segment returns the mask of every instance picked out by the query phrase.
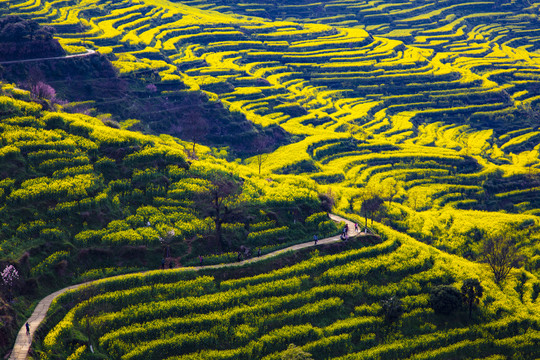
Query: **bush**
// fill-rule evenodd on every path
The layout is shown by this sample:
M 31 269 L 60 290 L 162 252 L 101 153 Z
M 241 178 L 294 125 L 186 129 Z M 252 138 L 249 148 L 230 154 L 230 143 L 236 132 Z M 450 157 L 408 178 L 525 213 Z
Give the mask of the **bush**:
M 281 355 L 281 359 L 286 360 L 304 360 L 302 359 L 308 360 L 312 359 L 311 354 L 304 351 L 300 348 L 293 344 L 289 344 L 288 348 Z
M 444 314 L 448 315 L 460 307 L 462 300 L 460 291 L 452 286 L 446 285 L 440 285 L 442 286 L 437 286 L 431 289 L 430 298 L 430 306 L 436 313 L 440 314 Z
M 392 323 L 400 318 L 404 311 L 401 299 L 394 297 L 390 297 L 390 298 L 381 302 L 382 309 L 386 322 Z

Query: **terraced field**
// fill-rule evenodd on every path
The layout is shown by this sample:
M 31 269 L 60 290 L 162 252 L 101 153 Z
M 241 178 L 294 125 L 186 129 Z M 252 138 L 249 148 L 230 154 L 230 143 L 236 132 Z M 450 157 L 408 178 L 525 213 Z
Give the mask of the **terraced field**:
M 66 293 L 56 300 L 51 311 L 58 313 L 68 304 L 76 304 L 46 336 L 40 351 L 42 359 L 87 359 L 89 351 L 85 342 L 87 337 L 100 354 L 111 359 L 280 359 L 288 344 L 293 343 L 312 354 L 314 359 L 423 359 L 464 358 L 472 359 L 489 358 L 505 359 L 515 355 L 530 359 L 534 358 L 540 339 L 538 323 L 538 280 L 524 276 L 520 294 L 508 287 L 503 292 L 486 276 L 480 276 L 485 293 L 479 309 L 474 311 L 473 320 L 468 320 L 466 310 L 450 317 L 436 314 L 429 306 L 429 292 L 432 287 L 443 284 L 454 284 L 459 288 L 462 280 L 482 273 L 482 266 L 443 253 L 380 225 L 379 230 L 387 240 L 374 244 L 356 243 L 347 250 L 333 255 L 313 253 L 305 260 L 295 265 L 249 277 L 215 278 L 211 276 L 198 276 L 188 271 L 161 271 L 106 280 L 89 287 Z M 394 296 L 403 300 L 404 314 L 396 323 L 386 321 L 380 303 Z
M 539 57 L 534 51 L 533 29 L 529 34 L 520 29 L 533 27 L 535 17 L 522 15 L 531 9 L 512 4 L 508 9 L 505 23 L 486 26 L 474 25 L 492 15 L 478 11 L 493 9 L 493 2 L 449 3 L 445 9 L 429 12 L 435 4 L 398 4 L 370 9 L 371 5 L 331 2 L 322 7 L 331 15 L 356 10 L 359 27 L 338 27 L 310 22 L 323 22 L 324 18 L 314 18 L 303 24 L 279 20 L 274 21 L 216 12 L 235 11 L 245 14 L 258 13 L 247 3 L 230 6 L 195 1 L 175 4 L 157 1 L 129 2 L 82 1 L 77 5 L 62 2 L 56 3 L 9 2 L 9 13 L 31 17 L 56 28 L 63 44 L 92 45 L 101 51 L 114 53 L 121 73 L 136 73 L 149 69 L 157 69 L 162 82 L 184 82 L 193 90 L 203 89 L 210 98 L 223 103 L 232 111 L 240 111 L 254 122 L 262 124 L 278 123 L 289 132 L 309 136 L 303 144 L 317 147 L 317 135 L 336 142 L 351 137 L 363 144 L 391 143 L 399 153 L 430 152 L 435 155 L 455 157 L 477 156 L 489 161 L 514 165 L 515 169 L 505 169 L 507 173 L 523 171 L 523 166 L 537 166 L 538 122 L 534 115 L 538 94 L 536 83 Z M 381 31 L 366 24 L 369 19 L 385 11 L 392 15 L 391 29 L 405 23 L 409 30 L 426 18 L 440 26 L 436 27 L 431 23 L 411 42 Z M 318 6 L 304 5 L 272 6 L 264 13 L 273 19 L 301 17 Z M 526 46 L 514 48 L 508 38 L 512 33 L 514 42 L 528 40 Z M 270 171 L 286 166 L 282 161 L 271 165 Z M 521 19 L 520 26 L 511 27 L 511 19 Z M 465 16 L 446 15 L 457 9 Z M 307 158 L 312 156 L 304 150 L 299 156 Z M 523 150 L 533 151 L 516 157 Z M 297 158 L 289 158 L 288 162 L 299 162 Z M 431 144 L 443 150 L 433 150 Z M 398 5 L 401 11 L 391 10 Z M 502 38 L 497 31 L 506 33 Z
M 153 70 L 159 73 L 158 85 L 167 84 L 168 90 L 160 91 L 159 96 L 172 95 L 187 85 L 190 91 L 203 90 L 209 98 L 261 125 L 278 124 L 290 133 L 305 136 L 304 140 L 276 150 L 260 165 L 255 158 L 248 160 L 255 170 L 259 164 L 263 173 L 290 173 L 301 174 L 331 188 L 340 198 L 340 208 L 355 210 L 366 186 L 390 179 L 398 184 L 396 201 L 405 206 L 400 216 L 407 216 L 419 210 L 444 208 L 499 211 L 531 214 L 525 218 L 519 216 L 509 222 L 532 220 L 537 224 L 540 204 L 538 172 L 540 128 L 537 114 L 539 57 L 535 52 L 535 15 L 529 14 L 536 5 L 450 2 L 444 7 L 430 3 L 395 4 L 332 2 L 312 6 L 308 3 L 292 6 L 229 4 L 198 2 L 172 3 L 153 0 L 110 2 L 91 0 L 74 4 L 66 2 L 9 2 L 9 12 L 36 19 L 57 29 L 62 43 L 74 46 L 86 45 L 116 56 L 114 63 L 123 75 L 142 76 Z M 330 16 L 305 18 L 305 14 L 319 7 Z M 421 207 L 416 200 L 419 196 L 427 199 Z M 404 37 L 402 28 L 411 33 Z M 268 20 L 251 15 L 264 15 Z
M 518 246 L 526 256 L 525 268 L 538 276 L 540 265 L 540 115 L 540 71 L 538 3 L 521 1 L 504 2 L 420 1 L 390 3 L 378 1 L 262 2 L 133 0 L 116 1 L 92 0 L 71 1 L 0 1 L 6 11 L 55 27 L 62 44 L 73 53 L 89 46 L 110 57 L 122 76 L 134 76 L 158 87 L 155 96 L 169 96 L 188 91 L 203 91 L 210 101 L 263 126 L 278 125 L 301 140 L 264 155 L 240 160 L 269 183 L 276 174 L 291 174 L 318 185 L 318 190 L 333 194 L 338 212 L 361 215 L 363 200 L 377 194 L 387 201 L 375 216 L 374 228 L 390 234 L 387 241 L 400 241 L 387 254 L 370 253 L 371 266 L 361 260 L 350 260 L 355 272 L 365 268 L 368 280 L 346 275 L 346 267 L 317 268 L 289 280 L 266 277 L 240 292 L 247 298 L 227 298 L 228 284 L 209 278 L 200 292 L 179 293 L 197 297 L 198 306 L 189 314 L 166 288 L 155 289 L 164 305 L 175 307 L 174 319 L 165 320 L 148 300 L 125 300 L 121 293 L 109 295 L 130 310 L 121 310 L 119 305 L 89 316 L 88 324 L 107 324 L 93 327 L 102 347 L 114 358 L 131 359 L 183 353 L 179 358 L 276 358 L 293 341 L 320 358 L 328 358 L 322 348 L 332 348 L 332 358 L 351 353 L 363 358 L 443 358 L 465 353 L 474 358 L 484 358 L 516 347 L 527 359 L 538 339 L 536 324 L 523 334 L 528 325 L 513 318 L 535 318 L 537 290 L 533 274 L 525 287 L 516 283 L 499 290 L 492 283 L 485 269 L 414 242 L 404 233 L 447 252 L 477 260 L 482 236 L 512 226 L 511 233 L 519 233 Z M 456 283 L 466 277 L 454 266 L 461 263 L 471 276 L 483 272 L 482 283 L 490 290 L 482 305 L 486 312 L 475 329 L 456 323 L 448 327 L 426 307 L 429 286 L 422 278 L 438 283 Z M 407 313 L 396 338 L 386 339 L 378 332 L 380 319 L 379 299 L 398 294 L 406 299 Z M 64 321 L 45 340 L 45 351 L 67 346 L 62 335 Z M 92 300 L 67 314 L 83 327 Z M 388 282 L 368 276 L 380 257 L 383 261 Z M 208 329 L 204 325 L 227 312 L 237 314 Z M 392 258 L 404 250 L 403 258 L 418 258 L 418 264 Z M 275 308 L 264 308 L 257 298 L 266 299 Z M 423 323 L 412 332 L 406 321 Z M 527 289 L 521 304 L 516 288 Z M 393 260 L 408 270 L 391 270 Z M 201 352 L 192 344 L 203 342 L 207 350 Z M 73 360 L 86 350 L 80 347 L 74 350 Z M 319 305 L 302 308 L 307 300 Z M 114 323 L 116 317 L 126 319 L 126 323 Z M 403 233 L 391 232 L 381 222 Z M 432 272 L 442 262 L 445 270 Z M 424 260 L 433 251 L 435 261 Z M 299 293 L 298 304 L 291 293 Z M 330 280 L 338 285 L 326 288 Z

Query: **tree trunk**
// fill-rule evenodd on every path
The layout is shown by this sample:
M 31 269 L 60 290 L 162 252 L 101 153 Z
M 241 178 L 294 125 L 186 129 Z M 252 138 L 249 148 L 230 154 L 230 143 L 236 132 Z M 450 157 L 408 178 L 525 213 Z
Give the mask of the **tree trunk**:
M 367 211 L 366 209 L 364 213 L 365 217 L 365 228 L 367 228 Z
M 222 237 L 222 227 L 221 220 L 219 219 L 214 219 L 216 228 L 216 237 L 219 243 L 223 248 L 226 244 L 224 244 Z
M 221 224 L 222 226 L 221 211 L 221 205 L 219 199 L 219 197 L 217 191 L 214 195 L 214 203 L 215 217 L 214 219 L 216 231 L 216 237 L 219 243 L 223 248 L 224 246 L 222 236 L 222 229 Z

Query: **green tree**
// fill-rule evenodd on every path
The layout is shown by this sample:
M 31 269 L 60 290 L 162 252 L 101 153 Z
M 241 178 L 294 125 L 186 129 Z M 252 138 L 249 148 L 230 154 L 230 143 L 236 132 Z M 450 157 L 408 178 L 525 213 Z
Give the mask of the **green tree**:
M 383 203 L 384 202 L 382 198 L 378 195 L 372 195 L 374 196 L 364 199 L 362 203 L 361 210 L 364 214 L 365 218 L 365 225 L 367 228 L 367 225 L 368 213 L 371 220 L 372 225 L 373 223 L 373 215 L 380 207 Z
M 479 303 L 479 299 L 483 296 L 483 288 L 480 283 L 478 279 L 474 279 L 470 278 L 463 281 L 461 289 L 461 295 L 464 303 L 468 306 L 469 312 L 469 319 L 471 318 L 472 312 L 473 307 Z
M 383 196 L 388 202 L 389 206 L 390 206 L 395 196 L 401 191 L 402 191 L 403 186 L 403 182 L 399 182 L 394 179 L 395 178 L 389 177 L 384 179 L 381 183 L 381 185 Z
M 424 208 L 431 204 L 431 199 L 423 188 L 419 187 L 412 187 L 407 192 L 407 200 L 408 206 L 412 208 L 416 211 Z
M 313 360 L 312 356 L 311 354 L 304 351 L 299 347 L 298 347 L 294 344 L 289 344 L 288 348 L 281 355 L 281 359 L 284 360 Z
M 440 285 L 432 288 L 430 294 L 430 306 L 436 313 L 448 315 L 460 307 L 462 301 L 461 294 L 459 290 L 452 286 L 446 285 Z

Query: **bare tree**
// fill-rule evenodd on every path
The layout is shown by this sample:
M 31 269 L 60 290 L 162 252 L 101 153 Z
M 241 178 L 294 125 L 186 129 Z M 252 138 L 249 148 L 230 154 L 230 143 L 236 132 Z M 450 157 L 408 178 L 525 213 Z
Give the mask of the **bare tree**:
M 215 224 L 215 237 L 223 248 L 227 248 L 232 245 L 223 239 L 222 232 L 222 224 L 227 216 L 232 212 L 232 208 L 236 205 L 235 203 L 242 191 L 242 179 L 228 173 L 215 171 L 209 174 L 208 179 L 211 183 L 210 189 L 201 196 L 198 206 L 201 211 L 212 218 Z
M 319 199 L 321 202 L 321 209 L 326 212 L 330 213 L 335 205 L 335 197 L 330 188 L 325 194 L 321 193 L 318 195 Z
M 505 280 L 513 267 L 519 267 L 522 260 L 522 258 L 513 240 L 508 235 L 512 230 L 507 230 L 502 233 L 495 236 L 484 238 L 482 255 L 484 260 L 489 266 L 493 272 L 497 284 L 499 284 Z
M 256 158 L 258 167 L 258 174 L 260 175 L 261 173 L 262 165 L 267 159 L 269 155 L 268 150 L 269 152 L 270 144 L 270 138 L 259 135 L 254 141 L 253 143 L 255 148 L 257 152 Z
M 200 111 L 191 110 L 186 113 L 185 117 L 181 120 L 180 124 L 176 126 L 176 130 L 179 130 L 181 138 L 185 140 L 191 140 L 192 144 L 192 149 L 187 151 L 190 158 L 197 159 L 196 148 L 196 141 L 202 140 L 209 133 L 210 125 L 205 117 L 201 113 Z

